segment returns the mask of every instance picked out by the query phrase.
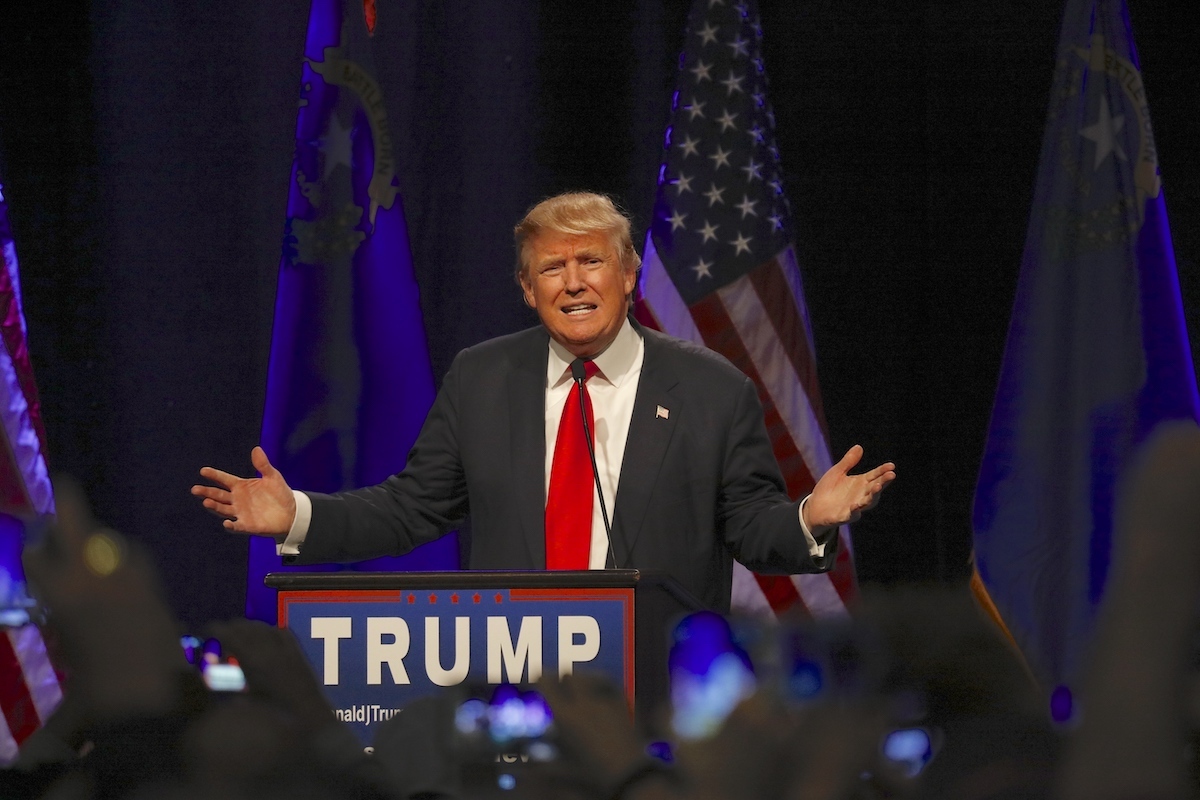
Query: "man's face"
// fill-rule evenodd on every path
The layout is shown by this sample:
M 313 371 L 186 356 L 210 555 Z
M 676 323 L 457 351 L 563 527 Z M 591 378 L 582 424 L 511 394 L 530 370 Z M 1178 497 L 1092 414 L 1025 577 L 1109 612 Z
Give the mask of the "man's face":
M 552 338 L 577 357 L 592 357 L 604 350 L 615 338 L 627 313 L 626 297 L 632 292 L 637 271 L 623 268 L 611 238 L 603 233 L 576 235 L 542 231 L 526 242 L 528 260 L 520 278 L 526 303 L 536 311 Z

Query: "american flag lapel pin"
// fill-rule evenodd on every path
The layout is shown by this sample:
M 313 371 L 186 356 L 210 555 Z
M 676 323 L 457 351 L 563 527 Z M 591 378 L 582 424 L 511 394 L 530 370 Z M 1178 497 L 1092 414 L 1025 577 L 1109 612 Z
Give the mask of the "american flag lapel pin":
M 657 405 L 656 410 L 656 418 L 669 419 L 669 409 L 668 409 L 661 405 Z

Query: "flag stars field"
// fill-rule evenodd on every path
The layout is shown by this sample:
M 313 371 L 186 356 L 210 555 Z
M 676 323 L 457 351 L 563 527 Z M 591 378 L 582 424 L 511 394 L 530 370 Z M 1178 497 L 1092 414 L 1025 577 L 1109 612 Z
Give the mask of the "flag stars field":
M 672 106 L 670 155 L 663 164 L 663 175 L 673 176 L 672 207 L 662 206 L 655 213 L 655 231 L 678 237 L 675 247 L 697 248 L 680 266 L 689 282 L 719 278 L 731 253 L 736 261 L 761 258 L 767 251 L 785 246 L 788 223 L 788 212 L 780 178 L 779 152 L 774 142 L 773 115 L 766 96 L 766 77 L 761 55 L 761 26 L 749 3 L 740 8 L 716 5 L 706 13 L 695 11 L 676 94 L 688 99 Z M 701 253 L 699 249 L 718 246 L 725 254 Z M 688 161 L 692 156 L 700 157 L 702 162 Z

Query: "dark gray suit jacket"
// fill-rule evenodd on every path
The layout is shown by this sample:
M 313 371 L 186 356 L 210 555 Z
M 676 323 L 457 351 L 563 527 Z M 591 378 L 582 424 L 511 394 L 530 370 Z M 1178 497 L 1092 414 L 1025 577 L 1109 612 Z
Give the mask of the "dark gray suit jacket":
M 770 446 L 755 388 L 746 376 L 713 351 L 642 328 L 645 356 L 632 415 L 613 514 L 613 544 L 616 566 L 666 571 L 713 610 L 728 611 L 733 558 L 760 573 L 820 572 L 829 568 L 835 560 L 837 537 L 832 535 L 819 562 L 811 558 L 797 518 L 797 504 L 788 498 Z M 469 564 L 470 569 L 544 569 L 545 441 L 544 397 L 549 335 L 540 327 L 468 347 L 456 357 L 402 472 L 376 486 L 332 495 L 311 494 L 314 513 L 297 563 L 343 562 L 404 553 L 443 534 L 470 514 L 472 531 Z

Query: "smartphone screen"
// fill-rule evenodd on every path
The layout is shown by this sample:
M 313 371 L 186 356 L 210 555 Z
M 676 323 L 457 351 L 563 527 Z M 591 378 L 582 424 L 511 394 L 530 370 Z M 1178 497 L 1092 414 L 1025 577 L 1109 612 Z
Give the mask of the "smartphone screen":
M 934 737 L 928 729 L 921 727 L 893 730 L 884 738 L 881 748 L 881 755 L 905 777 L 914 778 L 920 774 L 933 757 L 936 749 Z
M 535 690 L 518 688 L 509 683 L 492 687 L 464 688 L 462 700 L 455 707 L 454 728 L 464 788 L 473 797 L 507 796 L 508 792 L 526 788 L 531 776 L 529 769 L 537 764 L 555 760 L 558 755 L 552 711 L 543 696 Z
M 669 660 L 671 687 L 671 725 L 676 735 L 684 739 L 694 740 L 713 736 L 736 706 L 755 692 L 757 683 L 751 660 L 736 638 L 726 619 L 712 612 L 698 612 L 684 618 L 675 629 Z
M 210 638 L 203 641 L 194 636 L 187 635 L 181 638 L 181 643 L 186 659 L 199 670 L 207 687 L 213 692 L 242 692 L 246 690 L 246 681 L 242 670 L 235 659 L 223 657 L 221 642 L 215 638 Z
M 474 691 L 458 705 L 455 714 L 455 729 L 461 743 L 470 751 L 490 754 L 517 750 L 541 761 L 553 757 L 550 740 L 553 732 L 553 714 L 544 697 L 535 690 L 523 690 L 510 684 L 501 684 L 490 690 L 486 689 Z

